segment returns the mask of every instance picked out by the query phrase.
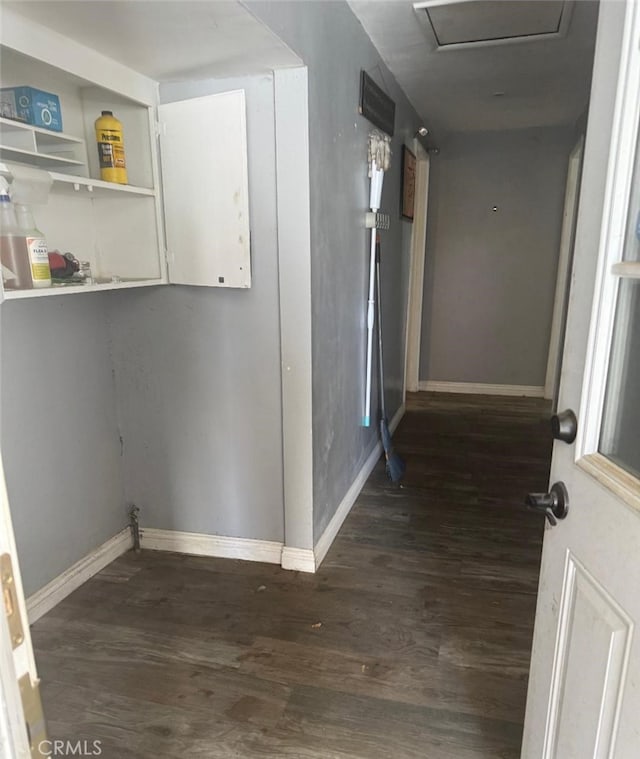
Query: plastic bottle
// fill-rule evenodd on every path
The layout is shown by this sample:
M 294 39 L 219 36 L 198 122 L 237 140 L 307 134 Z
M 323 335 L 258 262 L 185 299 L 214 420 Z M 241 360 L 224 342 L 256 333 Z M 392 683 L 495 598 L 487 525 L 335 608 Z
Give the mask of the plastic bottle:
M 99 158 L 101 176 L 102 180 L 123 184 L 128 184 L 127 176 L 123 132 L 121 122 L 113 116 L 113 112 L 104 110 L 95 123 L 95 129 Z
M 9 195 L 8 185 L 4 177 L 0 177 L 0 259 L 2 267 L 3 285 L 5 289 L 31 289 L 33 286 L 29 256 L 26 239 L 18 224 L 14 208 Z
M 19 230 L 26 243 L 33 287 L 38 288 L 51 287 L 52 283 L 48 254 L 48 246 L 43 234 L 36 226 L 31 210 L 28 206 L 15 204 L 15 212 Z

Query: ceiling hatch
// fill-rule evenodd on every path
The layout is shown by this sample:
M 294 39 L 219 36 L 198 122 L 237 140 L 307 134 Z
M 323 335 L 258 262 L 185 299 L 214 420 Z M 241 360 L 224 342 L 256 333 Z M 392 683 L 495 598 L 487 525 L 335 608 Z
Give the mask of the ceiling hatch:
M 565 0 L 459 0 L 452 2 L 437 0 L 424 0 L 413 4 L 418 17 L 430 27 L 438 48 L 480 45 L 487 45 L 564 36 L 568 27 L 572 3 Z

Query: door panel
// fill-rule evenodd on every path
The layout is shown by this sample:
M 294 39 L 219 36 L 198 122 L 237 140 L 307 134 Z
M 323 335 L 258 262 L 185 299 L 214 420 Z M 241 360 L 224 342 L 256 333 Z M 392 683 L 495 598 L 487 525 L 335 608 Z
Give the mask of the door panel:
M 637 628 L 640 618 L 640 481 L 629 472 L 617 467 L 598 450 L 600 439 L 620 425 L 603 423 L 607 377 L 622 386 L 624 360 L 611 360 L 614 345 L 629 345 L 625 335 L 633 334 L 633 312 L 629 308 L 625 317 L 614 320 L 616 306 L 624 306 L 624 277 L 614 275 L 615 262 L 623 260 L 625 227 L 631 188 L 631 172 L 638 131 L 640 64 L 640 14 L 636 3 L 601 3 L 576 238 L 575 253 L 558 408 L 578 410 L 578 437 L 575 444 L 554 443 L 550 482 L 564 481 L 569 494 L 569 516 L 545 532 L 522 754 L 523 759 L 636 759 L 640 754 L 640 644 Z M 619 356 L 631 355 L 626 348 Z
M 551 756 L 585 756 L 608 757 L 614 744 L 616 724 L 626 677 L 626 667 L 633 628 L 632 620 L 609 593 L 572 553 L 568 552 L 567 556 L 551 690 L 550 721 L 547 730 L 547 753 Z
M 247 288 L 251 286 L 250 237 L 245 93 L 238 90 L 165 104 L 158 107 L 161 124 L 161 160 L 169 275 L 170 283 L 203 286 Z

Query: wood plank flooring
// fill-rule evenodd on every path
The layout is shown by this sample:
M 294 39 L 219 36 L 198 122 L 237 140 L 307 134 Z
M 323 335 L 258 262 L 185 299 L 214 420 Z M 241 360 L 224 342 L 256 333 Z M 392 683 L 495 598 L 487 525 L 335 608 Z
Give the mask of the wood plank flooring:
M 289 757 L 303 759 L 515 759 L 519 756 L 543 527 L 542 518 L 526 511 L 521 502 L 526 491 L 546 489 L 551 445 L 546 402 L 524 399 L 419 394 L 409 397 L 409 409 L 398 431 L 395 444 L 408 463 L 402 488 L 390 484 L 379 462 L 317 575 L 286 572 L 276 566 L 151 552 L 124 555 L 35 624 L 33 635 L 51 738 L 100 741 L 105 759 Z

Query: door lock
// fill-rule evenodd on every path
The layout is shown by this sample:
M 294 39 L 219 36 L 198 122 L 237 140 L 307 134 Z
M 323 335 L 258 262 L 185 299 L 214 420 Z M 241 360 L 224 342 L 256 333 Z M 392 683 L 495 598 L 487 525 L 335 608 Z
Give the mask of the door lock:
M 553 438 L 570 444 L 575 441 L 577 433 L 577 418 L 573 410 L 569 409 L 555 414 L 551 418 L 551 425 Z
M 552 526 L 557 525 L 558 520 L 564 519 L 567 515 L 569 508 L 569 496 L 564 482 L 557 482 L 551 488 L 549 493 L 531 493 L 526 496 L 525 503 L 530 509 L 544 514 Z

